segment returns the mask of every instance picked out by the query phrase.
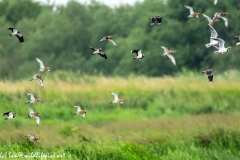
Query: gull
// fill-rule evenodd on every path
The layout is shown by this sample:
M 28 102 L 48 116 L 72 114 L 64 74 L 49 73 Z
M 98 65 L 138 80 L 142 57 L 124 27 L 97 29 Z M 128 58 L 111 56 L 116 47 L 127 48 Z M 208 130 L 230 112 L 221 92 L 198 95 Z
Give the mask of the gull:
M 212 82 L 213 80 L 213 69 L 208 69 L 204 71 L 202 71 L 202 73 L 207 75 L 208 77 L 209 82 Z
M 189 18 L 193 17 L 198 18 L 198 15 L 201 13 L 194 12 L 192 7 L 188 6 L 185 5 L 185 8 L 189 9 L 190 15 L 187 17 Z
M 219 48 L 215 45 L 218 45 L 218 41 L 211 39 L 213 38 L 217 38 L 218 35 L 215 29 L 210 25 L 208 25 L 209 28 L 211 32 L 210 41 L 210 43 L 206 44 L 207 49 L 208 48 L 211 46 L 212 46 L 218 49 Z
M 30 118 L 30 119 L 35 116 L 38 116 L 39 112 L 35 112 L 33 108 L 30 108 L 26 110 L 29 110 L 30 112 L 27 116 L 26 118 Z
M 43 88 L 44 86 L 43 82 L 42 75 L 34 75 L 30 80 L 30 81 L 34 80 L 38 80 L 40 84 L 42 87 Z
M 91 50 L 92 48 L 93 52 L 91 53 L 92 55 L 99 54 L 102 58 L 103 56 L 106 60 L 107 58 L 107 57 L 105 53 L 103 52 L 101 48 L 94 48 L 90 47 Z
M 8 29 L 12 31 L 12 33 L 8 35 L 11 37 L 15 35 L 17 37 L 21 44 L 25 41 L 24 40 L 23 36 L 16 28 L 8 27 Z
M 218 1 L 219 0 L 214 0 L 214 5 L 216 5 Z
M 33 117 L 37 120 L 36 121 L 37 126 L 39 126 L 40 122 L 40 117 L 39 116 L 35 116 Z
M 156 21 L 158 25 L 160 25 L 162 21 L 162 18 L 159 14 L 157 15 L 149 18 L 152 20 L 151 25 L 154 25 Z
M 28 137 L 29 137 L 29 141 L 32 142 L 36 142 L 37 143 L 40 139 L 41 138 L 37 138 L 33 135 L 35 134 L 29 134 Z
M 6 116 L 5 120 L 12 119 L 16 117 L 16 113 L 14 113 L 11 111 L 5 113 L 3 113 L 2 116 L 7 115 L 7 118 Z
M 240 41 L 240 35 L 234 37 L 238 38 Z M 239 42 L 235 44 L 238 46 L 240 46 L 240 42 Z
M 113 36 L 109 35 L 111 36 L 106 36 L 101 39 L 100 42 L 107 40 L 111 42 L 111 43 L 117 47 L 116 43 L 112 40 Z
M 39 64 L 40 65 L 40 69 L 39 72 L 47 71 L 51 71 L 51 68 L 49 67 L 45 67 L 44 64 L 40 59 L 36 58 L 36 60 Z
M 136 53 L 137 56 L 133 58 L 134 60 L 137 59 L 143 59 L 145 57 L 144 53 L 143 55 L 141 50 L 132 50 L 131 53 Z
M 216 12 L 213 18 L 213 19 L 208 16 L 204 14 L 201 15 L 203 16 L 208 20 L 209 24 L 207 25 L 212 25 L 216 24 L 219 20 L 217 18 L 217 14 Z
M 124 102 L 124 100 L 123 99 L 119 99 L 118 96 L 118 94 L 113 92 L 109 91 L 114 97 L 114 100 L 108 104 L 114 103 L 118 103 L 123 104 Z
M 231 48 L 231 46 L 226 48 L 224 47 L 225 41 L 219 38 L 210 38 L 219 42 L 219 44 L 218 51 L 215 51 L 216 54 L 220 53 L 224 54 L 222 53 L 229 52 Z
M 38 103 L 42 100 L 41 99 L 37 99 L 35 98 L 35 94 L 30 93 L 26 93 L 29 97 L 30 95 L 30 101 L 29 101 L 25 104 L 32 103 L 37 104 Z M 30 112 L 31 114 L 31 111 L 29 108 Z
M 85 110 L 81 110 L 81 107 L 79 106 L 74 106 L 72 107 L 77 108 L 77 110 L 75 114 L 73 115 L 82 114 L 82 120 L 86 115 L 87 111 Z
M 164 50 L 164 51 L 162 55 L 162 56 L 166 56 L 167 55 L 170 59 L 173 64 L 176 65 L 176 63 L 175 59 L 172 55 L 172 53 L 176 52 L 174 50 L 170 50 L 167 48 L 163 46 L 160 47 Z
M 228 13 L 229 12 L 225 12 L 217 13 L 218 12 L 214 13 L 217 14 L 217 18 L 221 18 L 224 22 L 225 27 L 228 27 L 228 20 L 226 16 Z

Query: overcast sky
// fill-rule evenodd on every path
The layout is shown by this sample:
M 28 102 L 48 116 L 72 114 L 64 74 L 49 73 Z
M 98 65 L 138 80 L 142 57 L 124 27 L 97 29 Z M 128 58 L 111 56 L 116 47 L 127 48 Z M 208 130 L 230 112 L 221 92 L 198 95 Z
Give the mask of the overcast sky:
M 121 4 L 128 4 L 132 5 L 136 2 L 139 1 L 137 2 L 141 2 L 144 0 L 95 0 L 97 1 L 105 4 L 111 7 L 118 6 Z M 55 2 L 55 4 L 65 4 L 70 0 L 34 0 L 42 3 L 46 3 L 51 2 L 49 3 Z M 88 2 L 91 0 L 74 0 L 82 3 Z

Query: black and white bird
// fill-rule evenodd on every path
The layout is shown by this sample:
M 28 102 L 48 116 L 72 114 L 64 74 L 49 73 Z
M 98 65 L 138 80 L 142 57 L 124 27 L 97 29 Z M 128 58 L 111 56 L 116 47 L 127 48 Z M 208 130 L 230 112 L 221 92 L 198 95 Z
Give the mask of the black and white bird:
M 202 73 L 207 75 L 208 77 L 209 82 L 212 82 L 213 80 L 213 69 L 208 69 L 204 71 L 202 71 Z
M 18 38 L 21 44 L 25 41 L 24 40 L 23 35 L 15 28 L 9 27 L 7 28 L 13 32 L 10 34 L 9 35 L 10 37 L 15 36 Z
M 231 48 L 231 46 L 226 48 L 225 49 L 224 43 L 225 45 L 225 41 L 219 38 L 213 38 L 209 37 L 212 39 L 218 41 L 218 51 L 215 51 L 216 54 L 220 53 L 224 54 L 222 53 L 229 52 Z
M 14 113 L 11 111 L 4 113 L 1 115 L 4 116 L 6 115 L 7 117 L 6 116 L 5 120 L 12 119 L 16 117 L 16 113 Z
M 94 51 L 91 53 L 92 55 L 99 54 L 100 56 L 105 58 L 106 60 L 107 58 L 107 56 L 106 55 L 101 48 L 94 48 L 91 47 L 89 48 Z
M 238 38 L 240 41 L 240 35 L 234 37 Z M 240 42 L 239 42 L 235 44 L 238 46 L 240 46 Z
M 143 59 L 145 57 L 144 53 L 143 55 L 141 50 L 132 50 L 131 53 L 136 53 L 137 56 L 133 58 L 134 60 L 137 59 Z
M 162 21 L 162 17 L 158 14 L 158 15 L 150 17 L 151 20 L 152 21 L 151 24 L 152 25 L 156 24 L 155 23 L 155 22 L 159 25 L 160 25 Z
M 210 39 L 210 43 L 206 44 L 207 49 L 208 48 L 212 46 L 218 49 L 218 44 L 219 42 L 211 38 L 217 38 L 218 34 L 214 28 L 210 25 L 208 25 L 209 28 L 211 32 Z
M 114 37 L 110 35 L 111 36 L 106 36 L 101 39 L 100 42 L 107 40 L 111 42 L 113 45 L 117 47 L 116 43 L 114 42 L 112 38 Z

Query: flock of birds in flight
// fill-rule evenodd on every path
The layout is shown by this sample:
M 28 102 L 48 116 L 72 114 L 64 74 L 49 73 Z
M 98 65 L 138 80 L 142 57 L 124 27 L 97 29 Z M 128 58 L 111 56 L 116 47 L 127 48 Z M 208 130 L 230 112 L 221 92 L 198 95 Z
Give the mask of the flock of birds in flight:
M 218 35 L 216 31 L 212 26 L 218 22 L 220 17 L 224 22 L 224 26 L 228 27 L 228 20 L 226 16 L 229 13 L 225 12 L 221 12 L 223 13 L 215 13 L 214 17 L 212 18 L 204 14 L 201 15 L 206 18 L 208 21 L 208 26 L 211 32 L 210 39 L 210 43 L 206 44 L 207 49 L 208 48 L 212 46 L 219 50 L 215 51 L 216 54 L 221 53 L 229 52 L 231 48 L 232 47 L 229 47 L 225 48 L 224 43 L 225 45 L 225 41 L 219 38 L 218 37 L 217 39 Z M 168 49 L 167 47 L 161 46 L 163 50 L 163 52 L 162 56 L 168 56 L 171 61 L 176 66 L 176 62 L 174 57 L 172 54 L 176 51 Z M 40 123 L 40 119 L 39 112 L 35 112 L 34 108 L 29 108 L 29 113 L 26 118 L 28 119 L 35 118 L 38 127 Z M 10 37 L 15 36 L 16 36 L 21 44 L 25 41 L 22 34 L 15 28 L 8 27 L 10 28 L 7 28 L 13 33 L 9 34 Z M 106 59 L 108 58 L 101 48 L 96 48 L 90 47 L 91 50 L 93 50 L 92 55 L 96 55 L 97 54 Z M 51 71 L 51 67 L 45 67 L 44 63 L 38 58 L 36 58 L 36 60 L 39 64 L 40 68 L 38 72 L 44 72 Z M 42 101 L 40 100 L 42 99 L 37 99 L 34 94 L 30 93 L 26 93 L 30 98 L 30 102 L 29 100 L 26 104 L 30 103 L 31 104 L 37 104 Z M 162 22 L 162 18 L 158 13 L 158 15 L 150 17 L 151 21 L 151 25 L 154 25 L 156 22 L 159 26 Z M 109 91 L 114 97 L 114 100 L 109 104 L 114 103 L 124 104 L 124 100 L 119 98 L 117 93 L 116 93 Z M 43 86 L 44 88 L 43 78 L 42 80 L 43 75 L 37 74 L 35 74 L 30 80 L 30 81 L 34 80 L 38 80 L 42 88 Z M 189 10 L 190 13 L 188 17 L 189 18 L 197 18 L 200 13 L 196 12 L 194 12 L 192 7 L 188 6 L 184 6 Z M 209 82 L 213 82 L 213 69 L 208 69 L 204 71 L 202 71 L 203 75 L 205 73 L 208 77 Z M 138 59 L 143 59 L 145 55 L 144 55 L 140 49 L 135 49 L 137 50 L 132 50 L 131 53 L 135 53 L 137 56 L 132 59 Z M 80 106 L 72 106 L 77 109 L 77 110 L 74 115 L 82 114 L 82 120 L 86 115 L 87 111 L 86 110 L 82 110 Z M 16 113 L 9 111 L 10 112 L 3 113 L 2 116 L 7 116 L 4 120 L 12 119 L 16 117 Z M 110 41 L 113 45 L 117 47 L 117 44 L 112 40 L 113 36 L 104 36 L 100 41 L 100 42 L 105 41 Z M 31 142 L 37 142 L 41 139 L 36 137 L 35 137 L 33 133 L 28 135 L 30 143 Z M 218 0 L 214 0 L 214 5 L 216 5 Z M 240 42 L 239 42 L 235 44 L 240 47 Z M 234 36 L 236 37 L 240 39 L 240 35 L 238 36 Z

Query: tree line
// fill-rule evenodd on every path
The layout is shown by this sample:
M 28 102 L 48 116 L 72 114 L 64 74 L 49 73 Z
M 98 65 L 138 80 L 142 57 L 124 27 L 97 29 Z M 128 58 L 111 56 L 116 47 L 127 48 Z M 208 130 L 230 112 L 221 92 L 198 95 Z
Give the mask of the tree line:
M 126 76 L 130 74 L 152 76 L 173 75 L 180 72 L 184 69 L 198 71 L 213 68 L 221 72 L 227 70 L 240 68 L 240 48 L 235 45 L 239 40 L 233 37 L 240 34 L 239 14 L 240 6 L 239 0 L 223 1 L 219 1 L 215 7 L 212 0 L 201 0 L 197 1 L 189 0 L 169 0 L 165 1 L 157 0 L 146 0 L 143 2 L 139 2 L 132 6 L 127 5 L 123 5 L 113 8 L 98 2 L 92 0 L 90 4 L 84 4 L 74 1 L 69 1 L 66 6 L 56 6 L 53 4 L 41 4 L 32 0 L 0 0 L 0 31 L 1 35 L 0 40 L 0 71 L 1 79 L 8 78 L 19 78 L 30 77 L 38 70 L 39 66 L 35 59 L 37 57 L 43 61 L 46 66 L 50 66 L 53 72 L 58 70 L 78 72 L 89 74 L 103 74 L 107 76 Z M 188 18 L 189 12 L 183 5 L 192 6 L 196 12 L 203 13 L 211 17 L 217 12 L 228 12 L 229 26 L 225 27 L 222 20 L 213 26 L 218 33 L 218 37 L 226 41 L 225 46 L 232 46 L 231 51 L 224 54 L 218 55 L 213 52 L 217 49 L 213 47 L 207 49 L 204 45 L 210 42 L 210 31 L 207 26 L 208 22 L 201 14 L 198 19 Z M 178 65 L 174 66 L 168 58 L 160 56 L 163 52 L 160 46 L 164 46 L 177 51 L 174 56 Z M 7 36 L 10 32 L 6 27 L 15 27 L 23 34 L 25 41 L 23 44 L 19 44 L 17 38 Z M 102 48 L 109 58 L 106 60 L 99 56 L 92 56 L 89 47 Z M 151 21 L 149 17 L 159 14 L 162 16 L 162 24 L 150 26 Z M 145 57 L 141 60 L 133 60 L 134 54 L 129 52 L 135 49 L 141 49 Z M 113 46 L 110 42 L 99 42 L 103 37 L 111 34 L 118 47 Z

